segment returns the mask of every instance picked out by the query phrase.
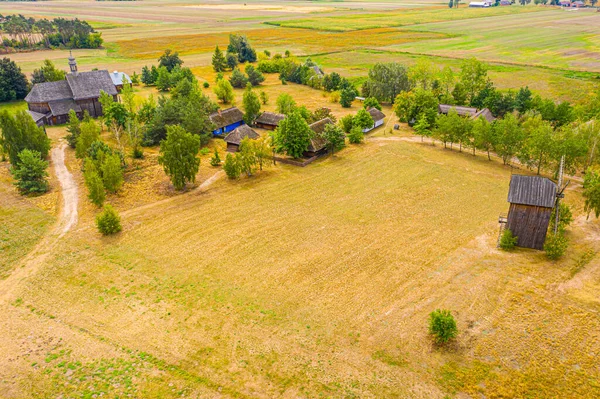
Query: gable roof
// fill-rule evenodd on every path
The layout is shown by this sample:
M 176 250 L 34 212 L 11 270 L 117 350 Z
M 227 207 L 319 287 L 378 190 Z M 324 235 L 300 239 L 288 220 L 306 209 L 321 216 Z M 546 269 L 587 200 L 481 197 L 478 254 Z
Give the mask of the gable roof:
M 243 120 L 243 112 L 236 107 L 232 107 L 227 109 L 218 111 L 213 113 L 209 116 L 210 120 L 214 123 L 217 129 L 239 122 Z
M 496 120 L 496 119 L 488 108 L 483 108 L 474 115 L 473 114 L 472 119 L 477 119 L 481 117 L 485 118 L 490 123 Z
M 375 122 L 381 120 L 382 120 L 385 118 L 385 114 L 383 114 L 383 112 L 374 107 L 372 107 L 367 110 L 372 117 L 374 121 Z
M 256 120 L 255 122 L 258 123 L 268 125 L 278 126 L 279 122 L 286 118 L 286 115 L 277 113 L 269 112 L 263 112 Z
M 120 85 L 126 84 L 130 84 L 132 83 L 131 79 L 127 73 L 115 71 L 113 73 L 109 73 L 112 81 L 115 86 Z
M 316 152 L 326 147 L 326 141 L 321 137 L 321 133 L 324 131 L 325 127 L 329 124 L 333 124 L 333 121 L 329 118 L 325 118 L 308 126 L 316 133 L 310 140 L 310 144 L 307 150 L 312 152 Z
M 259 134 L 247 125 L 241 125 L 227 135 L 224 139 L 227 143 L 239 145 L 243 139 L 247 137 L 251 139 L 256 139 L 260 137 Z
M 537 176 L 513 175 L 511 179 L 508 197 L 508 202 L 512 204 L 517 204 L 553 208 L 556 200 L 557 188 L 556 184 L 548 178 Z
M 59 80 L 61 81 L 39 83 L 34 85 L 32 89 L 25 98 L 25 101 L 29 103 L 46 103 L 52 101 L 71 99 L 73 96 L 70 86 L 66 80 Z
M 27 111 L 27 112 L 36 123 L 45 118 L 45 115 L 34 111 L 28 110 Z
M 448 114 L 449 111 L 453 108 L 455 109 L 458 115 L 463 116 L 472 116 L 476 114 L 478 109 L 470 107 L 458 106 L 443 104 L 439 104 L 438 107 L 438 112 L 444 114 Z
M 73 93 L 73 99 L 77 100 L 93 98 L 97 98 L 100 96 L 100 92 L 103 91 L 110 95 L 116 95 L 117 91 L 115 86 L 107 70 L 101 70 L 99 71 L 80 72 L 67 74 L 67 81 Z
M 64 115 L 68 114 L 70 110 L 74 110 L 77 113 L 83 112 L 80 106 L 71 99 L 66 100 L 49 102 L 50 111 L 51 115 L 55 116 Z

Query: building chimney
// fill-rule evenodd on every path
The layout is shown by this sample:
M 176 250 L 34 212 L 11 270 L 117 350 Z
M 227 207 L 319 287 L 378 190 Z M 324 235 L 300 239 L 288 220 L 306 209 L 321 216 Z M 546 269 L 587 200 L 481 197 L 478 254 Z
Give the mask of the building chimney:
M 70 54 L 68 60 L 69 65 L 71 73 L 77 73 L 77 66 L 75 58 L 72 56 L 72 52 L 70 50 Z

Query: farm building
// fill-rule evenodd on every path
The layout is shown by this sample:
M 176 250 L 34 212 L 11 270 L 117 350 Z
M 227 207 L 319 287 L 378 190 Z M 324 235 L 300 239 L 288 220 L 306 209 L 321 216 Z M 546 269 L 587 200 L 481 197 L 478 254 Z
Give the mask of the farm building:
M 363 133 L 369 132 L 370 131 L 380 126 L 382 126 L 384 121 L 385 115 L 379 110 L 377 108 L 371 107 L 368 111 L 374 121 L 374 125 L 368 128 L 363 129 Z
M 458 115 L 461 116 L 468 116 L 470 117 L 476 114 L 478 110 L 475 108 L 463 106 L 458 106 L 443 104 L 439 104 L 438 107 L 438 113 L 441 114 L 445 114 L 447 115 L 450 111 L 451 109 L 455 109 Z
M 130 86 L 132 85 L 132 81 L 130 77 L 126 73 L 115 71 L 114 72 L 110 74 L 110 76 L 118 92 L 119 92 L 123 89 L 123 85 L 126 84 Z
M 324 139 L 321 136 L 326 126 L 335 123 L 329 118 L 325 118 L 321 120 L 313 123 L 308 127 L 316 134 L 311 138 L 309 148 L 304 152 L 304 156 L 308 158 L 325 154 L 327 152 L 326 143 Z
M 28 109 L 28 113 L 34 121 L 38 127 L 40 127 L 46 124 L 46 115 L 33 111 L 29 110 Z
M 512 5 L 512 1 L 508 0 L 501 0 L 500 2 L 500 6 L 508 6 Z
M 485 108 L 480 110 L 474 115 L 473 115 L 472 119 L 477 119 L 481 117 L 485 118 L 489 123 L 491 123 L 496 120 L 496 119 L 488 108 Z
M 521 247 L 531 248 L 540 250 L 543 249 L 552 211 L 555 205 L 557 193 L 557 185 L 549 179 L 538 176 L 512 175 L 511 179 L 508 197 L 508 201 L 510 206 L 507 222 L 507 228 L 518 238 L 517 245 Z
M 276 129 L 280 122 L 284 119 L 287 115 L 270 112 L 264 112 L 256 119 L 255 123 L 256 127 L 263 128 L 263 129 L 272 130 Z
M 222 136 L 226 133 L 231 132 L 240 126 L 244 124 L 242 111 L 236 107 L 232 107 L 227 109 L 218 111 L 210 115 L 209 117 L 211 121 L 215 126 L 215 130 L 213 130 L 213 136 Z
M 470 107 L 449 105 L 445 104 L 438 104 L 438 113 L 447 115 L 451 109 L 455 109 L 459 116 L 469 117 L 473 119 L 476 119 L 480 117 L 484 117 L 487 121 L 491 123 L 496 119 L 488 108 L 484 108 L 480 110 L 476 108 Z
M 567 0 L 563 0 L 559 2 L 559 5 L 562 7 L 570 7 L 571 5 L 571 1 Z
M 238 151 L 240 144 L 243 139 L 247 137 L 251 139 L 256 139 L 260 137 L 259 134 L 247 125 L 244 124 L 238 127 L 227 135 L 224 140 L 227 144 L 227 151 L 234 153 Z
M 102 90 L 117 100 L 117 90 L 107 70 L 83 72 L 78 72 L 74 57 L 69 56 L 69 64 L 71 72 L 67 74 L 65 80 L 35 84 L 25 99 L 29 110 L 46 116 L 44 122 L 50 125 L 67 123 L 69 110 L 74 110 L 80 118 L 85 110 L 93 117 L 103 116 L 102 108 L 99 99 Z
M 486 8 L 490 7 L 492 3 L 487 1 L 484 1 L 480 2 L 470 2 L 469 5 L 470 8 Z
M 582 1 L 577 1 L 573 2 L 571 6 L 577 8 L 581 8 L 585 7 L 585 3 Z

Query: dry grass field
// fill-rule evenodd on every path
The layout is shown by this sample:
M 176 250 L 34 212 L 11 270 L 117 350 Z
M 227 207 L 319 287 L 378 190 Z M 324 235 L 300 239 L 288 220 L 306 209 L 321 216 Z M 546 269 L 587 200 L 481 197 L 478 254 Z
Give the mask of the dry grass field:
M 29 199 L 16 194 L 6 162 L 0 162 L 0 335 L 0 398 L 595 398 L 600 397 L 600 299 L 600 223 L 584 216 L 580 184 L 574 181 L 565 194 L 576 218 L 567 235 L 571 243 L 564 259 L 550 263 L 541 251 L 497 251 L 498 215 L 507 211 L 508 182 L 514 170 L 497 161 L 420 142 L 406 125 L 392 132 L 396 119 L 386 105 L 386 124 L 367 136 L 365 144 L 348 146 L 333 157 L 322 158 L 304 168 L 276 164 L 250 178 L 231 181 L 209 163 L 210 154 L 202 155 L 196 182 L 183 193 L 175 192 L 157 161 L 158 148 L 146 148 L 144 160 L 128 160 L 123 190 L 106 198 L 122 216 L 123 232 L 108 238 L 100 237 L 93 220 L 99 210 L 88 201 L 79 162 L 67 148 L 65 162 L 79 188 L 78 224 L 61 235 L 62 195 L 51 164 L 50 193 Z M 290 51 L 359 82 L 374 63 L 396 61 L 410 66 L 423 57 L 458 70 L 462 58 L 476 55 L 491 62 L 490 76 L 500 88 L 531 87 L 535 92 L 560 100 L 579 101 L 597 87 L 598 16 L 534 6 L 451 10 L 436 1 L 335 1 L 261 2 L 153 0 L 138 2 L 99 2 L 83 0 L 53 0 L 39 3 L 0 3 L 0 13 L 17 12 L 36 17 L 75 16 L 92 21 L 106 40 L 106 49 L 75 51 L 80 69 L 104 68 L 132 72 L 152 63 L 166 47 L 177 49 L 199 80 L 212 85 L 203 91 L 214 100 L 211 54 L 216 44 L 226 45 L 228 32 L 246 33 L 257 50 Z M 259 87 L 271 99 L 264 109 L 273 111 L 278 94 L 288 93 L 310 109 L 327 105 L 338 118 L 355 111 L 331 102 L 328 94 L 295 84 L 282 85 L 274 74 Z M 455 343 L 443 348 L 433 345 L 427 331 L 428 314 L 439 307 L 453 310 L 460 333 Z M 66 69 L 66 50 L 10 54 L 28 74 L 47 57 Z M 54 147 L 60 146 L 67 130 L 62 126 L 47 128 Z M 207 146 L 225 155 L 225 142 L 214 138 Z M 153 88 L 136 87 L 137 96 L 157 95 Z M 0 109 L 19 110 L 24 103 L 0 104 Z M 235 104 L 241 105 L 242 90 L 235 89 Z

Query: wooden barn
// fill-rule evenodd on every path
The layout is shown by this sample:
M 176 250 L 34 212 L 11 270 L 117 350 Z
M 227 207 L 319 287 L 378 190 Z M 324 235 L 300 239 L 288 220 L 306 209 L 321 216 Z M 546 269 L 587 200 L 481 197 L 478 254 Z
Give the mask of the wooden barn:
M 117 99 L 117 90 L 107 70 L 83 72 L 78 72 L 76 61 L 71 55 L 68 62 L 72 73 L 67 74 L 65 80 L 35 84 L 25 99 L 29 110 L 45 116 L 44 122 L 50 125 L 63 124 L 68 121 L 68 112 L 73 109 L 81 119 L 83 112 L 87 110 L 91 117 L 98 117 L 103 115 L 102 109 L 99 99 L 101 90 Z
M 240 144 L 243 139 L 247 137 L 254 140 L 260 137 L 259 134 L 247 125 L 241 125 L 233 131 L 226 136 L 224 140 L 227 144 L 227 151 L 234 153 L 238 151 Z
M 277 113 L 269 112 L 264 112 L 256 119 L 255 123 L 256 127 L 257 127 L 269 130 L 275 130 L 278 126 L 281 121 L 286 118 L 286 115 Z
M 555 205 L 557 193 L 557 185 L 549 179 L 538 176 L 512 175 L 511 179 L 508 197 L 508 201 L 510 206 L 507 222 L 507 227 L 514 235 L 518 237 L 517 245 L 520 247 L 531 248 L 540 250 L 543 249 L 552 211 Z
M 130 87 L 132 86 L 132 81 L 129 75 L 123 72 L 115 71 L 114 72 L 110 74 L 111 79 L 117 90 L 120 94 L 125 84 L 126 85 Z
M 215 129 L 213 131 L 213 136 L 223 137 L 227 133 L 231 132 L 240 126 L 244 124 L 242 111 L 236 107 L 232 107 L 224 110 L 219 110 L 209 116 L 211 122 L 215 125 Z
M 324 155 L 327 151 L 327 147 L 326 142 L 321 136 L 326 126 L 335 123 L 329 118 L 325 118 L 321 120 L 313 123 L 309 126 L 315 134 L 311 139 L 308 149 L 304 153 L 305 158 L 311 158 L 315 156 Z

